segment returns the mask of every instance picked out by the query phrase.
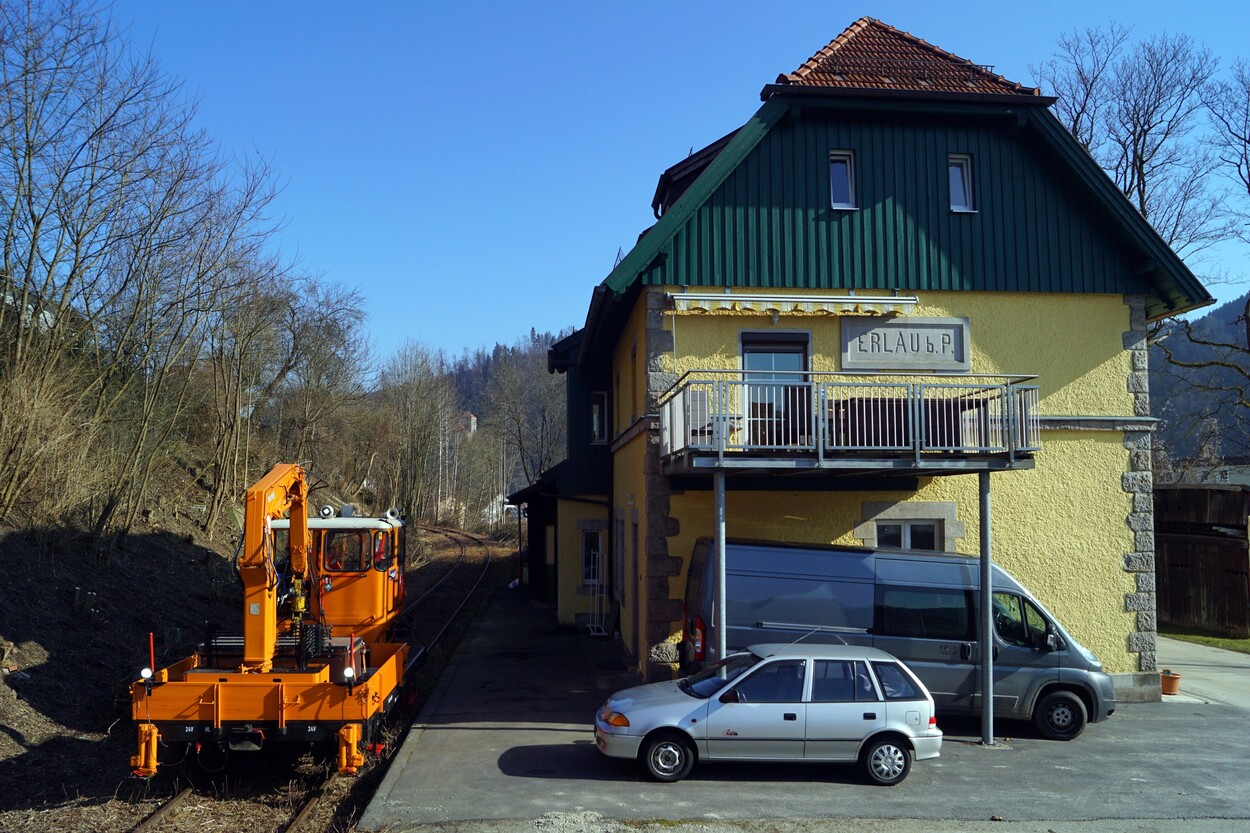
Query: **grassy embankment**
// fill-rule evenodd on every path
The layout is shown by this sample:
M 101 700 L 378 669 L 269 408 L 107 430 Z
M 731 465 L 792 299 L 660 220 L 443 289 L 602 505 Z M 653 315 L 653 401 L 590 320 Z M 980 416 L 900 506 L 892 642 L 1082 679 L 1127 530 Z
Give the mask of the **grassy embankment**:
M 1250 639 L 1240 639 L 1221 636 L 1194 629 L 1168 626 L 1159 630 L 1160 635 L 1175 639 L 1222 649 L 1250 654 Z

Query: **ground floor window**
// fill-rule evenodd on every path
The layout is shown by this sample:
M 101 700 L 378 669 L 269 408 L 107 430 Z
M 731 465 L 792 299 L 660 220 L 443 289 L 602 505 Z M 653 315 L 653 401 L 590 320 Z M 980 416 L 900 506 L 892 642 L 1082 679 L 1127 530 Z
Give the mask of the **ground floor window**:
M 582 585 L 587 586 L 597 586 L 602 583 L 603 575 L 603 557 L 604 549 L 603 544 L 604 530 L 582 530 Z
M 854 537 L 860 540 L 863 546 L 936 552 L 959 552 L 958 542 L 965 536 L 965 524 L 959 519 L 957 506 L 955 502 L 910 500 L 898 502 L 865 501 L 861 506 L 862 515 L 853 532 Z
M 882 548 L 936 551 L 941 549 L 938 544 L 940 522 L 933 520 L 882 521 L 877 523 L 877 545 Z

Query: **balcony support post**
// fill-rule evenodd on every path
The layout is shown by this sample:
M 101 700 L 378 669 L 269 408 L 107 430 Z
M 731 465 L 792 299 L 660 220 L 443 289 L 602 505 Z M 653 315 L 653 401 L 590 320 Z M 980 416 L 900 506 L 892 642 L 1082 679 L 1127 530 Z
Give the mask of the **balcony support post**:
M 979 482 L 980 542 L 980 610 L 981 614 L 979 651 L 981 660 L 980 687 L 982 695 L 982 745 L 994 746 L 993 723 L 993 640 L 991 522 L 990 512 L 991 504 L 989 471 L 982 471 L 978 473 Z
M 725 496 L 725 472 L 723 468 L 717 468 L 714 473 L 715 533 L 715 567 L 716 611 L 715 616 L 717 639 L 717 660 L 723 660 L 726 655 L 727 633 L 726 594 L 726 519 Z

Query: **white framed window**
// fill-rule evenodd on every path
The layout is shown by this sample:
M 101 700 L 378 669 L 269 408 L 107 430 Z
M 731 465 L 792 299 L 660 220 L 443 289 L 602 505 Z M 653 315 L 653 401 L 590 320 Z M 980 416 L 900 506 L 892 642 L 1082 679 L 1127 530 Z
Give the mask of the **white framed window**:
M 746 391 L 744 402 L 748 441 L 753 445 L 773 446 L 794 444 L 811 435 L 811 412 L 810 395 L 807 385 L 809 334 L 802 332 L 753 333 L 745 332 L 741 334 L 741 360 Z
M 950 154 L 948 164 L 950 200 L 951 211 L 974 212 L 972 158 L 967 154 Z
M 606 530 L 602 529 L 582 529 L 582 586 L 597 586 L 603 583 L 604 577 L 604 537 Z
M 831 150 L 829 156 L 829 173 L 831 196 L 831 207 L 839 209 L 853 209 L 857 207 L 855 192 L 854 153 L 848 150 Z
M 591 443 L 606 443 L 609 437 L 608 414 L 608 397 L 606 391 L 594 391 L 591 395 Z
M 940 522 L 935 520 L 894 520 L 876 522 L 877 546 L 881 548 L 932 551 L 940 551 L 939 540 Z
M 918 533 L 901 527 L 910 524 L 925 525 L 934 532 L 936 542 L 932 550 L 954 553 L 959 550 L 959 541 L 965 537 L 965 524 L 958 519 L 957 503 L 944 501 L 918 501 L 884 502 L 867 501 L 862 504 L 862 519 L 856 526 L 852 534 L 867 547 L 874 548 L 882 545 L 903 548 L 905 541 L 913 549 L 925 550 L 925 536 L 929 533 L 922 527 Z M 884 545 L 878 535 L 883 529 L 888 540 Z

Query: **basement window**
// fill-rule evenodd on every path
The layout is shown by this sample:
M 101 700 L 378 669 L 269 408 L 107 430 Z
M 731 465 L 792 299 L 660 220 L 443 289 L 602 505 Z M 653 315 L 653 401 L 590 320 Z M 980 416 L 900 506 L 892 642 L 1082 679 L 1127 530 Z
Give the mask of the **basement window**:
M 831 207 L 839 209 L 852 209 L 856 208 L 854 184 L 854 157 L 852 152 L 848 150 L 831 150 L 829 158 L 829 171 L 831 194 Z
M 948 168 L 949 173 L 950 206 L 952 211 L 959 212 L 974 212 L 975 208 L 973 197 L 972 164 L 971 156 L 964 154 L 952 154 L 949 158 Z

